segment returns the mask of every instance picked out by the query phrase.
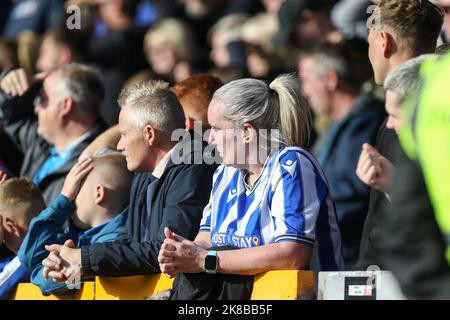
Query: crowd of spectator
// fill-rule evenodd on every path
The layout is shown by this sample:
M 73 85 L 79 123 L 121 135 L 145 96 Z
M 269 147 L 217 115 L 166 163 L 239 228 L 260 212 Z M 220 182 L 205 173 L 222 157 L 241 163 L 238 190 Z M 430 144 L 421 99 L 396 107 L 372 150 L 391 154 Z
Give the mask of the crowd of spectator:
M 393 272 L 408 298 L 450 298 L 450 180 L 448 143 L 450 104 L 444 85 L 450 80 L 450 0 L 2 0 L 0 4 L 0 299 L 9 299 L 20 281 L 37 284 L 44 294 L 67 295 L 70 285 L 99 276 L 116 277 L 162 273 L 176 281 L 164 299 L 249 299 L 254 275 L 270 270 L 311 269 L 317 274 L 322 271 L 366 270 L 374 266 Z

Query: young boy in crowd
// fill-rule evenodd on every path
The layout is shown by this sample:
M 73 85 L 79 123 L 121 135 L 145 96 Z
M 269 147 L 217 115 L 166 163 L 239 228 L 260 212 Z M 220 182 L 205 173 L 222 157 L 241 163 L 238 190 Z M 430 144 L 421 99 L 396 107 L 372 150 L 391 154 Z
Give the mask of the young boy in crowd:
M 31 270 L 21 264 L 16 254 L 25 237 L 32 219 L 34 217 L 45 208 L 45 204 L 39 188 L 32 183 L 28 178 L 12 178 L 0 184 L 0 247 L 3 246 L 13 253 L 6 257 L 0 260 L 0 300 L 9 299 L 13 293 L 18 283 L 23 282 L 29 282 Z
M 81 279 L 73 279 L 67 283 L 58 283 L 44 278 L 42 261 L 48 254 L 44 246 L 55 243 L 62 244 L 69 240 L 73 241 L 73 245 L 81 246 L 88 245 L 116 240 L 117 236 L 123 232 L 128 213 L 129 193 L 131 185 L 132 175 L 127 169 L 125 159 L 121 154 L 110 153 L 98 157 L 88 158 L 76 164 L 68 174 L 61 192 L 50 206 L 31 221 L 29 231 L 22 244 L 18 253 L 19 258 L 22 264 L 32 269 L 31 276 L 31 281 L 40 287 L 43 294 L 64 294 L 69 293 L 70 285 L 78 284 Z M 69 227 L 64 229 L 65 222 L 69 217 Z

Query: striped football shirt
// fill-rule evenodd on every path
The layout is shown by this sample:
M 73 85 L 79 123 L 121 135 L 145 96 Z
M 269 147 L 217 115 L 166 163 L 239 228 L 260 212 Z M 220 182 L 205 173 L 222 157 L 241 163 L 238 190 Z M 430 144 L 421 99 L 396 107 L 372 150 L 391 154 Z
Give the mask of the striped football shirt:
M 260 176 L 251 188 L 246 185 L 245 180 L 246 170 L 221 165 L 216 171 L 213 178 L 213 186 L 209 202 L 204 210 L 200 228 L 201 232 L 210 232 L 212 246 L 232 246 L 242 248 L 248 248 L 272 243 L 291 242 L 300 243 L 314 247 L 310 268 L 316 271 L 330 271 L 343 269 L 340 234 L 337 222 L 334 206 L 325 177 L 315 158 L 307 151 L 298 147 L 281 147 L 278 151 L 267 158 Z

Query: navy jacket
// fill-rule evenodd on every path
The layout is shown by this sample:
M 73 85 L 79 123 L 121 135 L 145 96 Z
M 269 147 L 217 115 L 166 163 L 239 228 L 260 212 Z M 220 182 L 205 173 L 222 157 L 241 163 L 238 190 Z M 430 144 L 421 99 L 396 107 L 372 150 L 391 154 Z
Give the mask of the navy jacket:
M 339 122 L 333 125 L 325 135 L 322 149 L 316 155 L 319 162 L 323 169 L 329 184 L 330 190 L 334 200 L 341 234 L 344 260 L 347 270 L 352 268 L 358 258 L 360 241 L 364 222 L 368 209 L 370 190 L 356 175 L 357 164 L 362 150 L 362 144 L 367 143 L 374 144 L 378 130 L 386 115 L 383 104 L 368 93 L 364 93 L 357 99 L 348 115 Z
M 159 264 L 157 260 L 160 248 L 165 238 L 163 228 L 168 227 L 176 233 L 186 238 L 193 240 L 198 232 L 203 209 L 208 202 L 212 185 L 212 178 L 217 165 L 209 165 L 205 163 L 195 164 L 207 145 L 203 143 L 193 143 L 188 133 L 184 140 L 175 146 L 174 154 L 179 154 L 185 161 L 180 164 L 176 164 L 170 159 L 163 174 L 159 180 L 151 202 L 151 211 L 148 238 L 144 240 L 141 236 L 141 219 L 151 175 L 147 173 L 136 173 L 131 187 L 129 213 L 127 223 L 127 232 L 114 242 L 81 247 L 82 268 L 85 275 L 93 274 L 103 276 L 124 276 L 160 273 Z

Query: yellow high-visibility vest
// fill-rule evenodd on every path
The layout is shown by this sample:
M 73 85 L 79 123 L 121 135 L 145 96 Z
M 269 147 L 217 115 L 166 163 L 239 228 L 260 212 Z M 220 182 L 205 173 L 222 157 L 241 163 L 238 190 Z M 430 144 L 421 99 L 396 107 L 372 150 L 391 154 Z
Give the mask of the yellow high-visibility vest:
M 419 163 L 422 169 L 426 186 L 434 209 L 437 222 L 447 242 L 446 259 L 450 265 L 450 54 L 441 58 L 437 58 L 424 62 L 421 68 L 422 85 L 417 93 L 411 95 L 405 102 L 404 107 L 405 116 L 400 129 L 400 143 L 408 156 Z

